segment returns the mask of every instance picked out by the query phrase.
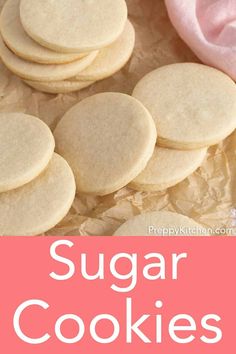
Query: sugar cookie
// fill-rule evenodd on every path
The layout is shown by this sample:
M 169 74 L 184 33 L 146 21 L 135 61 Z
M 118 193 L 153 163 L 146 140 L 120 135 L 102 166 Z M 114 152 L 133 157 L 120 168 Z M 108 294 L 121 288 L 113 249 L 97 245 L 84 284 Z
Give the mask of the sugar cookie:
M 130 183 L 130 187 L 136 190 L 145 191 L 160 191 L 175 185 L 182 181 L 195 171 L 202 163 L 206 155 L 207 149 L 205 148 L 194 150 L 178 150 L 156 147 L 154 151 L 153 155 L 143 172 Z
M 21 21 L 26 32 L 36 41 L 42 45 L 54 50 L 61 52 L 86 52 L 102 48 L 114 42 L 121 34 L 124 28 L 127 18 L 127 6 L 125 0 L 99 0 L 99 6 L 97 0 L 91 0 L 87 1 L 81 0 L 46 0 L 42 1 L 34 0 L 21 0 L 20 7 L 20 13 Z
M 71 63 L 66 64 L 52 65 L 39 64 L 30 62 L 20 58 L 8 49 L 0 38 L 0 52 L 1 58 L 7 68 L 15 74 L 22 78 L 27 80 L 38 81 L 58 81 L 67 79 L 76 75 L 78 72 L 83 70 L 92 63 L 96 56 L 98 52 L 92 52 L 87 56 Z
M 73 173 L 65 160 L 55 153 L 46 170 L 34 180 L 24 186 L 14 190 L 0 194 L 0 235 L 17 236 L 32 236 L 40 234 L 49 230 L 59 223 L 68 212 L 73 202 L 75 194 L 75 185 Z
M 67 93 L 71 92 L 78 91 L 91 85 L 95 82 L 91 81 L 85 81 L 71 80 L 67 79 L 67 80 L 51 82 L 41 82 L 25 80 L 26 85 L 27 84 L 34 89 L 48 93 L 56 94 L 63 93 Z
M 47 64 L 63 64 L 71 62 L 79 59 L 87 55 L 86 53 L 76 54 L 68 54 L 58 53 L 44 47 L 40 45 L 29 37 L 24 30 L 21 23 L 19 10 L 20 0 L 8 0 L 5 4 L 1 13 L 0 22 L 0 28 L 1 34 L 5 42 L 10 49 L 17 55 L 24 59 L 38 63 Z
M 70 109 L 61 120 L 56 128 L 55 133 L 57 151 L 68 161 L 75 175 L 78 190 L 82 192 L 98 195 L 103 195 L 111 193 L 126 185 L 136 177 L 145 167 L 153 152 L 156 139 L 156 130 L 155 125 L 151 116 L 144 106 L 138 101 L 130 96 L 119 93 L 101 93 L 85 99 Z
M 156 211 L 143 214 L 136 216 L 131 219 L 127 221 L 115 232 L 114 236 L 208 236 L 208 230 L 201 225 L 196 222 L 192 219 L 186 216 L 179 214 L 171 212 L 163 211 Z
M 0 193 L 19 187 L 29 182 L 38 176 L 47 166 L 53 154 L 55 145 L 54 138 L 48 126 L 39 119 L 35 117 L 21 113 L 0 113 Z
M 150 73 L 141 80 L 134 89 L 133 96 L 140 100 L 151 113 L 156 124 L 159 137 L 159 145 L 166 147 L 170 147 L 180 149 L 195 149 L 216 144 L 233 132 L 236 127 L 236 87 L 234 82 L 225 74 L 215 69 L 200 64 L 192 63 L 181 63 L 165 66 Z
M 92 64 L 84 70 L 79 73 L 76 77 L 79 80 L 92 80 L 97 81 L 108 77 L 112 75 L 118 71 L 127 63 L 130 58 L 134 48 L 135 42 L 135 33 L 133 25 L 128 20 L 125 29 L 119 39 L 109 46 L 101 50 Z

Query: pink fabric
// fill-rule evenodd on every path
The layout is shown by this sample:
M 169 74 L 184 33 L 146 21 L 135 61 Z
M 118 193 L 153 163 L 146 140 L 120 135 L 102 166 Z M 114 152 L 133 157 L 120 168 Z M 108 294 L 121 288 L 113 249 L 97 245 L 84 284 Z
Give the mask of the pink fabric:
M 178 33 L 187 44 L 204 63 L 215 67 L 225 72 L 235 80 L 236 80 L 236 0 L 165 0 L 169 15 L 172 22 Z

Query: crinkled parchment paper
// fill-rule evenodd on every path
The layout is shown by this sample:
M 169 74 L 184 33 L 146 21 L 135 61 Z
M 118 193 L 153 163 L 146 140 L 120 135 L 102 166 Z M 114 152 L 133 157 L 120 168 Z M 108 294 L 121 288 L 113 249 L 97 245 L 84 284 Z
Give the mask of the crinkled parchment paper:
M 84 195 L 78 195 L 68 216 L 55 228 L 47 233 L 47 235 L 111 235 L 121 223 L 133 216 L 143 212 L 158 210 L 169 210 L 187 215 L 204 224 L 214 228 L 236 227 L 236 194 L 235 190 L 236 182 L 236 132 L 226 140 L 217 146 L 211 147 L 203 166 L 187 179 L 178 185 L 163 192 L 149 193 L 136 192 L 126 188 L 105 197 L 95 197 Z M 41 93 L 29 88 L 19 79 L 13 75 L 0 62 L 0 112 L 18 111 L 38 116 L 53 129 L 64 113 L 72 106 L 82 99 L 95 93 L 106 91 L 118 91 L 130 94 L 136 84 L 144 75 L 157 67 L 176 62 L 198 61 L 192 52 L 179 38 L 168 19 L 163 0 L 127 0 L 129 11 L 129 16 L 136 29 L 137 37 L 134 55 L 124 69 L 113 77 L 97 83 L 81 92 L 63 95 L 53 95 Z M 5 1 L 0 0 L 0 7 Z

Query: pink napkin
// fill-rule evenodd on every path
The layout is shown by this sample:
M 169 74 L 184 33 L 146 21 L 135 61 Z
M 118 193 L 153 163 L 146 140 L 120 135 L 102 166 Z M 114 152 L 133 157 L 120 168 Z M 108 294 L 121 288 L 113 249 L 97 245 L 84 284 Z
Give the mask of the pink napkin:
M 215 67 L 223 71 L 236 80 L 236 0 L 165 0 L 169 15 L 170 18 L 174 26 L 181 37 L 199 58 L 202 62 Z

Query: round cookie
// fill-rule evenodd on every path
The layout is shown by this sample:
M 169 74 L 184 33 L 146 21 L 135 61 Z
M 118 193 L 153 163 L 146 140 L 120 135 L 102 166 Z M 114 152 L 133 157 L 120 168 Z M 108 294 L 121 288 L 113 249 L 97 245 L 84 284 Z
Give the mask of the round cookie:
M 20 4 L 20 0 L 8 0 L 5 4 L 1 13 L 0 22 L 0 28 L 1 34 L 5 42 L 10 49 L 17 55 L 24 59 L 38 63 L 47 64 L 63 64 L 71 62 L 79 59 L 87 55 L 86 53 L 76 54 L 62 53 L 58 53 L 44 47 L 40 45 L 29 37 L 24 30 L 21 23 L 20 18 L 20 13 L 19 8 Z
M 180 63 L 162 67 L 146 75 L 137 85 L 134 90 L 133 95 L 143 103 L 153 116 L 158 131 L 159 145 L 178 149 L 195 149 L 210 146 L 218 143 L 232 133 L 236 127 L 236 87 L 234 82 L 225 74 L 215 69 L 200 64 L 192 63 Z
M 0 55 L 2 60 L 8 69 L 20 77 L 27 80 L 38 81 L 57 81 L 64 80 L 70 78 L 74 76 L 79 72 L 83 70 L 92 63 L 96 56 L 98 52 L 92 52 L 87 56 L 83 58 L 68 64 L 52 65 L 39 64 L 30 62 L 20 58 L 8 49 L 0 38 Z
M 115 41 L 121 34 L 124 28 L 127 18 L 127 6 L 125 0 L 99 0 L 99 6 L 97 0 L 91 0 L 87 1 L 81 0 L 64 0 L 56 1 L 46 0 L 42 1 L 34 0 L 21 0 L 20 7 L 20 15 L 22 24 L 26 32 L 36 41 L 42 45 L 51 49 L 61 52 L 87 52 L 105 47 Z
M 207 149 L 205 148 L 193 150 L 178 150 L 156 147 L 152 157 L 148 163 L 144 171 L 131 182 L 129 186 L 135 190 L 144 191 L 161 191 L 165 189 L 173 186 L 182 181 L 195 171 L 202 163 L 206 155 Z
M 95 82 L 91 81 L 85 81 L 69 80 L 50 82 L 43 82 L 31 81 L 25 80 L 25 83 L 31 87 L 37 90 L 48 93 L 57 94 L 64 93 L 68 93 L 76 91 L 78 91 L 91 85 Z
M 52 228 L 64 218 L 68 212 L 73 202 L 75 194 L 75 185 L 73 173 L 65 160 L 55 153 L 46 170 L 34 180 L 24 186 L 14 190 L 0 194 L 0 236 L 34 236 L 45 232 Z
M 118 229 L 114 234 L 114 236 L 209 236 L 208 231 L 201 225 L 196 222 L 192 219 L 186 216 L 176 213 L 164 211 L 156 211 L 143 214 L 136 216 L 131 219 L 127 221 L 122 225 Z
M 21 113 L 0 113 L 0 193 L 17 188 L 29 182 L 38 176 L 47 166 L 53 154 L 55 145 L 54 138 L 48 126 L 41 120 L 35 117 Z
M 97 81 L 108 77 L 112 75 L 118 71 L 127 63 L 131 56 L 134 48 L 135 42 L 135 31 L 133 25 L 128 21 L 127 21 L 125 29 L 119 39 L 109 46 L 101 50 L 92 64 L 84 70 L 79 73 L 76 77 L 76 79 L 81 80 L 92 80 Z
M 138 101 L 130 96 L 119 93 L 101 93 L 87 98 L 76 105 L 66 113 L 59 123 L 54 133 L 56 140 L 56 146 L 57 150 L 69 163 L 75 175 L 78 190 L 82 192 L 97 195 L 105 195 L 113 192 L 121 188 L 130 182 L 144 169 L 154 150 L 157 135 L 155 125 L 151 116 L 144 106 Z

